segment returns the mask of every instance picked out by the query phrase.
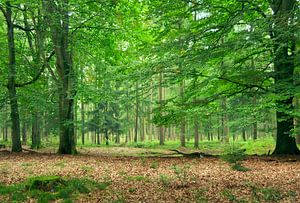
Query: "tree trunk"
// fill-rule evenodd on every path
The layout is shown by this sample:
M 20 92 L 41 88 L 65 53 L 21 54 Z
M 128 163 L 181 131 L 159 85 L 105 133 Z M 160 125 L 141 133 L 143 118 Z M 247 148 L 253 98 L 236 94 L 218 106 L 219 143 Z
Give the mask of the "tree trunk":
M 274 57 L 275 83 L 275 89 L 277 94 L 280 95 L 284 94 L 283 99 L 278 100 L 276 103 L 277 130 L 276 135 L 277 133 L 276 146 L 273 155 L 288 154 L 300 154 L 300 152 L 296 144 L 295 137 L 291 136 L 291 133 L 294 128 L 294 121 L 293 116 L 286 112 L 293 111 L 293 99 L 294 95 L 290 88 L 295 87 L 293 77 L 295 65 L 294 62 L 295 41 L 292 30 L 291 25 L 293 21 L 293 15 L 295 7 L 295 0 L 287 0 L 283 1 L 273 0 L 271 6 L 273 10 L 274 22 L 274 29 L 272 38 L 274 45 Z
M 199 122 L 196 114 L 194 117 L 194 148 L 198 149 L 199 147 Z
M 253 124 L 253 140 L 257 140 L 258 136 L 257 126 L 257 122 L 256 120 Z M 257 102 L 256 95 L 254 95 L 253 99 L 253 103 L 256 107 Z
M 82 145 L 86 144 L 85 143 L 85 106 L 83 101 L 81 99 L 81 137 Z
M 159 76 L 159 81 L 158 98 L 158 102 L 160 107 L 160 111 L 162 111 L 163 99 L 163 89 L 162 85 L 163 79 L 163 75 L 162 71 L 160 71 Z M 162 125 L 160 126 L 159 127 L 159 139 L 160 145 L 164 145 L 164 130 Z M 162 112 L 160 112 L 161 117 L 162 116 Z
M 51 32 L 51 36 L 56 55 L 56 69 L 59 75 L 60 81 L 58 92 L 59 96 L 59 127 L 60 141 L 58 153 L 63 154 L 73 154 L 77 153 L 76 148 L 76 142 L 74 126 L 74 98 L 76 94 L 76 79 L 75 74 L 73 68 L 72 55 L 70 51 L 69 44 L 69 4 L 68 0 L 60 0 L 56 2 L 54 1 L 45 1 L 46 9 L 48 14 L 48 19 L 49 25 Z
M 34 149 L 39 149 L 41 146 L 41 135 L 40 131 L 39 118 L 37 113 L 36 112 L 33 116 L 32 129 L 32 143 L 31 148 Z
M 246 132 L 245 128 L 243 128 L 242 133 L 243 142 L 244 141 L 246 141 Z
M 136 99 L 135 114 L 135 119 L 134 134 L 134 142 L 137 143 L 138 133 L 138 126 L 139 110 L 139 98 L 138 93 L 139 95 L 138 88 L 138 84 L 136 81 Z
M 27 133 L 26 135 L 27 131 L 26 133 L 27 130 L 26 129 L 27 125 L 26 127 L 26 123 L 27 122 L 23 121 L 22 132 L 22 145 L 26 145 L 27 143 Z
M 222 111 L 223 109 L 222 118 L 222 141 L 228 143 L 229 141 L 229 131 L 227 123 L 227 100 L 225 96 L 222 100 Z
M 187 146 L 185 144 L 185 118 L 182 118 L 181 122 L 180 133 L 180 145 L 183 147 Z M 182 81 L 180 85 L 180 94 L 181 100 L 183 100 L 184 88 L 184 81 Z
M 20 135 L 20 125 L 19 112 L 18 105 L 16 88 L 15 84 L 16 74 L 16 54 L 15 50 L 14 33 L 14 27 L 12 19 L 12 9 L 11 5 L 9 1 L 8 1 L 4 4 L 6 4 L 6 15 L 5 15 L 7 26 L 7 33 L 9 57 L 8 66 L 8 82 L 7 86 L 9 95 L 11 112 L 12 132 L 11 131 L 12 143 L 12 152 L 20 152 L 22 151 Z

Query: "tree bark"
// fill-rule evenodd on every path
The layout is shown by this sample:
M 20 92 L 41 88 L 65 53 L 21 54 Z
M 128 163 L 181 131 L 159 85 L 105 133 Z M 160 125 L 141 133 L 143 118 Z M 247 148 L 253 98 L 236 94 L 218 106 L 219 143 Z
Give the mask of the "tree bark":
M 257 125 L 257 121 L 256 120 L 253 124 L 253 140 L 257 140 L 258 136 L 258 132 L 257 127 L 258 123 Z M 256 96 L 257 95 L 254 95 L 253 100 L 253 104 L 256 106 L 257 101 Z
M 225 96 L 222 100 L 222 111 L 223 109 L 222 118 L 222 141 L 228 143 L 229 141 L 229 129 L 227 123 L 227 100 Z
M 199 116 L 195 115 L 194 118 L 194 148 L 198 149 L 199 147 L 199 122 L 197 117 Z
M 184 147 L 186 146 L 185 141 L 185 129 L 186 127 L 185 118 L 182 118 L 180 126 L 180 144 L 183 148 Z M 183 101 L 184 87 L 184 81 L 182 81 L 180 85 L 180 96 Z
M 276 146 L 273 155 L 290 154 L 300 154 L 300 152 L 297 147 L 295 137 L 291 136 L 291 133 L 294 128 L 294 121 L 293 116 L 286 112 L 293 111 L 293 99 L 294 95 L 293 90 L 291 92 L 290 88 L 295 87 L 293 77 L 295 65 L 294 60 L 295 43 L 294 34 L 291 27 L 291 23 L 289 23 L 293 21 L 293 15 L 295 7 L 295 0 L 285 0 L 283 1 L 273 0 L 271 6 L 273 12 L 274 22 L 273 35 L 272 37 L 274 45 L 274 55 L 275 85 L 276 94 L 280 95 L 284 94 L 284 97 L 276 102 L 277 132 Z
M 41 148 L 41 138 L 40 127 L 39 122 L 40 124 L 38 115 L 37 113 L 33 115 L 32 130 L 32 143 L 31 148 L 33 149 L 37 149 Z
M 85 143 L 85 106 L 83 101 L 81 99 L 81 137 L 82 145 L 86 144 Z
M 139 87 L 137 81 L 136 83 L 136 96 L 135 100 L 136 98 L 135 111 L 135 119 L 134 134 L 134 142 L 137 143 L 138 139 L 138 122 L 139 118 L 138 120 L 139 116 L 139 97 L 138 93 L 139 95 L 138 89 Z
M 54 1 L 45 1 L 46 9 L 47 13 L 49 13 L 48 18 L 49 25 L 51 33 L 51 37 L 55 51 L 56 55 L 56 69 L 59 75 L 60 81 L 58 92 L 59 96 L 59 127 L 60 141 L 58 153 L 63 154 L 73 154 L 77 153 L 76 148 L 76 142 L 74 126 L 74 98 L 76 94 L 76 79 L 73 67 L 72 55 L 69 46 L 69 9 L 68 11 L 69 4 L 68 0 L 60 0 L 56 2 Z
M 162 85 L 163 79 L 163 75 L 162 71 L 160 71 L 159 76 L 159 81 L 158 98 L 158 102 L 160 106 L 160 111 L 162 111 L 163 99 L 163 89 Z M 160 145 L 164 145 L 164 130 L 162 125 L 160 126 L 159 127 L 159 141 Z M 161 117 L 162 116 L 162 112 L 160 112 Z
M 11 134 L 12 140 L 12 152 L 20 152 L 22 151 L 20 134 L 20 126 L 19 111 L 17 95 L 15 80 L 16 80 L 16 54 L 15 50 L 14 31 L 14 27 L 12 19 L 12 9 L 11 5 L 9 1 L 8 0 L 5 4 L 6 6 L 6 10 L 5 15 L 7 27 L 7 35 L 9 56 L 8 61 L 8 83 L 7 85 L 9 96 L 11 112 L 12 130 Z

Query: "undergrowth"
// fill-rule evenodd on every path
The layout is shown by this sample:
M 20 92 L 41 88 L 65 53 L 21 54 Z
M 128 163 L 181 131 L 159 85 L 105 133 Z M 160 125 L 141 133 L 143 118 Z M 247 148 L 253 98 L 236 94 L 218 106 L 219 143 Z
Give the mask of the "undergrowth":
M 67 179 L 57 176 L 40 176 L 27 179 L 23 182 L 17 184 L 9 185 L 0 184 L 0 195 L 7 196 L 10 202 L 23 202 L 29 199 L 34 199 L 38 202 L 42 203 L 47 202 L 59 200 L 63 200 L 63 202 L 72 202 L 72 199 L 76 198 L 77 195 L 84 193 L 88 193 L 92 191 L 97 189 L 102 190 L 106 189 L 110 184 L 105 182 L 101 183 L 87 179 L 76 179 L 78 178 Z

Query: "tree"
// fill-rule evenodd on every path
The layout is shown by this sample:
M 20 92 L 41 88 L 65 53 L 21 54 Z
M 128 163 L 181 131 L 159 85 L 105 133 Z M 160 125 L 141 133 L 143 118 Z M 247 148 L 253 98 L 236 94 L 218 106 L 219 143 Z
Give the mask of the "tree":
M 13 15 L 11 3 L 8 0 L 5 4 L 5 8 L 1 5 L 0 4 L 0 8 L 5 18 L 7 26 L 7 32 L 8 54 L 8 80 L 7 87 L 9 95 L 10 105 L 11 110 L 12 130 L 12 151 L 15 152 L 21 152 L 22 150 L 20 135 L 20 124 L 19 111 L 17 95 L 16 84 L 16 60 L 15 39 L 14 32 Z
M 73 154 L 77 153 L 76 148 L 75 136 L 74 129 L 74 98 L 76 94 L 76 78 L 73 63 L 72 55 L 69 38 L 69 0 L 59 0 L 57 1 L 45 1 L 45 6 L 47 14 L 48 13 L 47 17 L 51 33 L 51 37 L 56 56 L 56 69 L 59 76 L 59 85 L 58 89 L 59 101 L 59 131 L 60 141 L 59 148 L 58 152 L 62 154 Z
M 273 154 L 300 154 L 300 152 L 296 144 L 295 137 L 291 136 L 291 134 L 294 128 L 294 117 L 287 112 L 293 109 L 294 87 L 295 89 L 293 77 L 295 66 L 295 40 L 291 23 L 294 22 L 294 14 L 296 9 L 299 9 L 296 5 L 296 0 L 287 0 L 283 1 L 273 0 L 271 3 L 271 7 L 273 11 L 274 25 L 274 29 L 271 35 L 273 42 L 275 81 L 275 90 L 278 95 L 284 95 L 283 99 L 278 99 L 276 103 L 277 129 L 276 147 Z

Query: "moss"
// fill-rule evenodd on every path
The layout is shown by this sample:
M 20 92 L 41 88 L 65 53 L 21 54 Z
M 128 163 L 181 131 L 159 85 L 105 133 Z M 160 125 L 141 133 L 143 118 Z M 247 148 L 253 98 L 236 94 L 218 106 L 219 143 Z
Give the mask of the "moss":
M 79 194 L 88 193 L 93 190 L 103 190 L 107 188 L 111 183 L 100 183 L 92 180 L 86 179 L 65 179 L 59 176 L 41 176 L 37 177 L 30 178 L 24 182 L 12 185 L 8 185 L 0 184 L 0 195 L 8 196 L 11 202 L 21 202 L 26 201 L 28 197 L 35 199 L 39 202 L 46 202 L 58 200 L 63 200 L 63 202 L 69 202 Z

